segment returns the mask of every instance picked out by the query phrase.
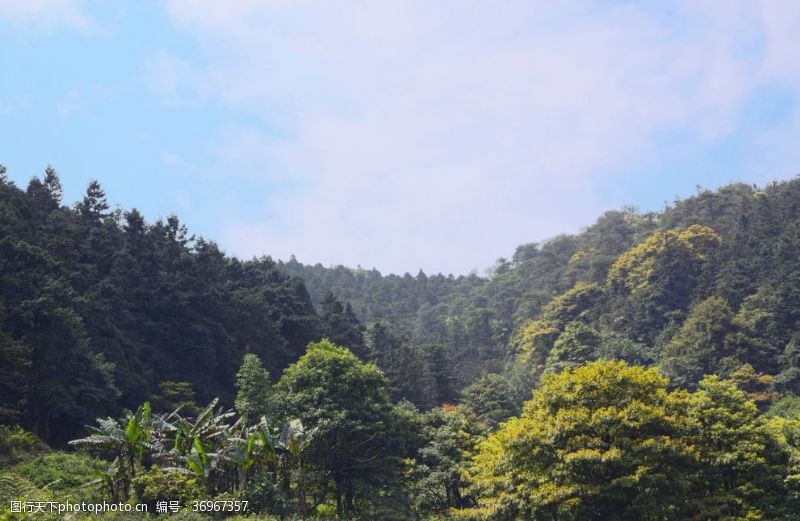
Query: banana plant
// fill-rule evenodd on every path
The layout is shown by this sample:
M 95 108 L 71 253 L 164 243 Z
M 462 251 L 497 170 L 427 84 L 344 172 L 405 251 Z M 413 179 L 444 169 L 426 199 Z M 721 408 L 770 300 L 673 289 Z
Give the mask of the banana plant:
M 119 458 L 115 458 L 106 470 L 96 470 L 91 473 L 93 479 L 83 485 L 86 486 L 97 486 L 109 496 L 112 502 L 121 502 L 126 500 L 129 492 L 130 482 L 128 478 L 125 474 Z
M 276 449 L 279 439 L 278 432 L 270 427 L 265 417 L 263 415 L 261 419 L 256 425 L 248 427 L 242 418 L 231 429 L 237 434 L 228 438 L 224 448 L 228 460 L 233 464 L 236 477 L 234 487 L 240 490 L 244 487 L 254 464 L 258 463 L 268 466 L 276 461 Z
M 111 493 L 113 499 L 128 499 L 130 490 L 130 484 L 136 473 L 137 467 L 141 466 L 144 459 L 149 456 L 152 446 L 151 442 L 153 426 L 149 401 L 145 402 L 133 413 L 129 411 L 119 420 L 110 417 L 96 419 L 98 426 L 87 426 L 91 433 L 88 437 L 72 440 L 68 444 L 114 459 L 108 471 L 97 479 L 106 481 L 106 487 Z M 113 484 L 107 482 L 113 480 Z

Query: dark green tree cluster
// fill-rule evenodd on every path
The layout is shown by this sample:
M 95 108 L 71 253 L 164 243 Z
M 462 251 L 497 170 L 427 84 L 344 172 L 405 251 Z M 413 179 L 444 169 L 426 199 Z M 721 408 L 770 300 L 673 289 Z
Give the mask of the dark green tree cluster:
M 230 402 L 233 395 L 233 379 L 244 351 L 259 354 L 271 372 L 278 373 L 299 357 L 308 342 L 322 337 L 323 327 L 301 281 L 286 276 L 269 257 L 244 262 L 227 256 L 212 242 L 193 237 L 175 216 L 148 225 L 138 211 L 112 210 L 98 181 L 90 182 L 84 198 L 71 209 L 61 203 L 62 188 L 57 173 L 49 166 L 41 179 L 34 177 L 23 191 L 4 177 L 0 184 L 0 422 L 18 422 L 57 445 L 76 435 L 91 418 L 152 399 L 170 401 L 161 392 L 183 386 L 183 393 L 203 403 L 216 395 Z

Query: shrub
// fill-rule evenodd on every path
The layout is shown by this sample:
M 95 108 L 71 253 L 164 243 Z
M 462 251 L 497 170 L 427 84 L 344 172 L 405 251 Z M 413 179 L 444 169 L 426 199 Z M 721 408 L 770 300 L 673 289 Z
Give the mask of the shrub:
M 7 462 L 27 455 L 40 453 L 47 450 L 47 446 L 31 433 L 18 426 L 12 426 L 0 425 L 0 462 Z
M 148 472 L 144 472 L 136 476 L 133 480 L 133 488 L 135 492 L 137 501 L 148 505 L 149 511 L 154 512 L 158 501 L 179 501 L 183 507 L 190 507 L 192 500 L 205 499 L 204 489 L 197 481 L 193 475 L 177 471 L 169 471 L 154 467 Z
M 103 462 L 82 454 L 58 452 L 54 452 L 37 456 L 4 469 L 4 474 L 16 475 L 30 482 L 36 488 L 49 490 L 57 494 L 69 495 L 77 500 L 84 500 L 101 499 L 97 491 L 83 485 L 90 481 L 93 473 L 103 466 Z

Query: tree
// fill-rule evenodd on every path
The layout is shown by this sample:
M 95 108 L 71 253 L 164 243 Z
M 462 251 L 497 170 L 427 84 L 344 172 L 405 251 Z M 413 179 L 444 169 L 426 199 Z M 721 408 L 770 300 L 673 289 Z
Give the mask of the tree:
M 452 372 L 453 361 L 450 351 L 447 346 L 438 343 L 430 344 L 431 343 L 418 347 L 424 355 L 428 375 L 429 375 L 434 388 L 434 393 L 433 404 L 440 405 L 454 402 L 457 396 L 454 379 Z
M 94 453 L 113 460 L 107 472 L 102 475 L 100 483 L 106 486 L 113 501 L 124 501 L 128 499 L 132 481 L 146 454 L 149 454 L 151 447 L 150 443 L 153 428 L 150 404 L 146 402 L 134 413 L 129 411 L 119 420 L 110 417 L 97 419 L 98 427 L 89 427 L 91 435 L 87 437 L 70 441 L 70 445 L 86 448 Z
M 518 405 L 515 401 L 513 391 L 508 381 L 501 374 L 491 373 L 482 377 L 474 383 L 461 391 L 460 404 L 468 411 L 481 421 L 490 427 L 494 428 L 501 422 L 518 412 Z
M 735 386 L 746 394 L 746 396 L 756 404 L 760 411 L 767 409 L 780 395 L 774 388 L 775 378 L 772 376 L 756 372 L 750 364 L 743 364 L 736 370 L 730 374 L 729 379 Z
M 782 302 L 780 291 L 770 285 L 763 285 L 753 294 L 746 297 L 733 319 L 735 330 L 730 339 L 742 362 L 750 363 L 756 370 L 773 374 L 779 370 L 779 361 L 788 361 L 785 350 L 791 343 L 791 329 L 786 326 L 795 322 L 789 315 L 796 305 Z
M 344 304 L 330 291 L 323 301 L 321 307 L 321 319 L 324 330 L 324 336 L 336 344 L 346 347 L 362 359 L 366 359 L 367 354 L 364 343 L 364 329 L 352 309 L 350 303 Z
M 463 471 L 465 460 L 465 454 L 473 450 L 474 446 L 486 429 L 472 414 L 465 414 L 461 408 L 450 406 L 443 406 L 431 410 L 422 417 L 419 433 L 422 439 L 418 454 L 411 470 L 412 480 L 411 486 L 414 496 L 415 509 L 424 515 L 432 513 L 443 512 L 450 508 L 463 508 L 471 505 L 473 500 L 466 492 L 467 484 Z
M 392 437 L 392 407 L 385 389 L 386 382 L 381 372 L 374 364 L 362 362 L 349 351 L 326 340 L 309 344 L 306 354 L 286 370 L 275 386 L 275 401 L 280 407 L 282 419 L 296 418 L 301 420 L 313 439 L 304 456 L 305 461 L 322 472 L 318 486 L 327 491 L 329 479 L 332 483 L 337 512 L 341 516 L 353 515 L 359 502 L 370 502 L 369 489 L 387 484 L 396 479 L 399 471 L 399 454 Z
M 722 298 L 714 296 L 694 305 L 684 323 L 660 355 L 660 366 L 666 375 L 669 376 L 673 385 L 689 388 L 694 388 L 704 375 L 717 373 L 719 361 L 724 358 L 735 355 L 729 338 L 733 330 L 732 320 L 733 315 L 729 306 Z
M 779 519 L 786 492 L 784 486 L 789 454 L 764 424 L 757 419 L 757 405 L 732 383 L 713 375 L 705 377 L 700 383 L 698 390 L 689 397 L 687 410 L 688 428 L 685 435 L 686 442 L 696 448 L 699 473 L 692 507 L 695 511 L 695 519 Z
M 25 313 L 27 318 L 25 341 L 32 346 L 31 360 L 32 366 L 24 421 L 37 434 L 56 443 L 62 443 L 74 436 L 87 416 L 104 412 L 119 396 L 113 380 L 113 366 L 108 366 L 104 357 L 91 352 L 86 333 L 79 315 L 63 301 L 64 295 L 50 293 L 42 296 L 34 302 L 25 302 Z
M 421 407 L 429 407 L 434 405 L 437 397 L 436 385 L 432 378 L 425 354 L 420 347 L 411 343 L 406 339 L 395 336 L 384 322 L 374 322 L 368 325 L 365 334 L 365 341 L 369 360 L 377 364 L 384 372 L 387 378 L 387 390 L 391 399 L 395 401 L 406 399 Z
M 4 309 L 0 303 L 0 424 L 16 423 L 20 420 L 23 412 L 27 407 L 26 400 L 30 383 L 32 359 L 32 351 L 30 347 L 23 343 L 12 338 L 7 332 L 3 331 L 4 321 Z
M 100 184 L 97 180 L 91 180 L 86 189 L 86 194 L 81 202 L 76 205 L 78 213 L 82 216 L 87 223 L 92 224 L 98 224 L 104 219 L 111 215 L 108 211 L 110 207 L 106 199 L 106 195 Z
M 551 373 L 560 371 L 566 367 L 573 367 L 581 365 L 596 358 L 596 353 L 601 341 L 600 335 L 594 328 L 579 322 L 570 322 L 564 329 L 555 342 L 546 362 L 545 372 Z
M 264 368 L 258 356 L 252 353 L 246 353 L 243 358 L 242 364 L 236 376 L 236 385 L 237 393 L 235 403 L 236 409 L 241 416 L 252 420 L 256 420 L 270 411 L 272 394 L 269 372 Z
M 597 305 L 603 296 L 603 290 L 598 284 L 592 283 L 578 282 L 568 291 L 553 298 L 548 304 L 543 307 L 541 316 L 545 320 L 553 322 L 562 326 L 573 321 L 581 321 L 586 322 L 591 320 L 591 315 L 598 313 Z
M 653 365 L 655 358 L 654 349 L 644 344 L 632 340 L 623 335 L 612 332 L 602 332 L 600 336 L 600 341 L 596 351 L 597 358 L 602 358 L 614 360 L 624 360 L 633 365 Z
M 686 489 L 681 470 L 691 458 L 691 447 L 679 438 L 682 428 L 680 416 L 673 411 L 673 399 L 667 391 L 667 381 L 656 370 L 630 366 L 620 361 L 597 361 L 575 369 L 565 369 L 562 373 L 544 376 L 542 385 L 525 405 L 522 415 L 503 424 L 500 429 L 478 444 L 469 472 L 479 506 L 473 511 L 489 519 L 630 520 L 682 519 L 679 507 Z
M 30 201 L 31 210 L 37 221 L 44 222 L 47 216 L 51 212 L 59 207 L 62 192 L 60 182 L 55 170 L 48 166 L 44 178 L 44 182 L 37 177 L 33 177 L 27 186 L 26 193 Z
M 43 181 L 43 185 L 44 189 L 50 198 L 52 200 L 58 205 L 60 204 L 63 193 L 63 191 L 59 176 L 56 171 L 52 166 L 48 165 L 45 170 Z
M 719 235 L 708 226 L 692 225 L 683 230 L 670 229 L 654 233 L 641 243 L 621 255 L 610 267 L 607 281 L 612 297 L 612 307 L 616 316 L 615 328 L 623 328 L 632 338 L 649 343 L 669 321 L 680 317 L 690 305 L 704 267 L 709 261 L 721 241 Z
M 155 396 L 153 402 L 160 410 L 167 411 L 173 411 L 179 408 L 183 415 L 188 415 L 193 416 L 199 414 L 201 410 L 195 400 L 195 392 L 191 383 L 184 381 L 175 381 L 165 380 L 158 383 L 159 394 Z

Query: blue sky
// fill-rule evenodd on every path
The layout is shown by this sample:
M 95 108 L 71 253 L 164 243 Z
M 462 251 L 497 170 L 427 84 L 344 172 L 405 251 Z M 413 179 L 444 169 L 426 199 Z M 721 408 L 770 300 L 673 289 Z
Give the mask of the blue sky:
M 132 2 L 61 0 L 0 0 L 0 159 L 19 186 L 51 164 L 61 173 L 67 203 L 79 199 L 89 179 L 99 178 L 112 202 L 140 209 L 151 221 L 174 212 L 196 233 L 217 241 L 229 253 L 244 257 L 265 254 L 312 263 L 358 265 L 393 272 L 424 270 L 462 273 L 491 266 L 497 257 L 511 255 L 516 245 L 582 229 L 604 211 L 631 204 L 647 211 L 694 192 L 697 185 L 712 188 L 734 181 L 762 184 L 800 174 L 800 66 L 800 5 L 795 2 L 493 2 L 461 1 L 350 2 L 173 0 Z

